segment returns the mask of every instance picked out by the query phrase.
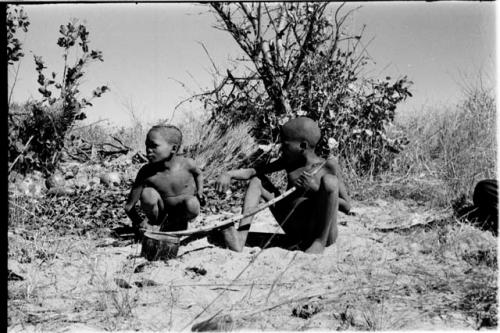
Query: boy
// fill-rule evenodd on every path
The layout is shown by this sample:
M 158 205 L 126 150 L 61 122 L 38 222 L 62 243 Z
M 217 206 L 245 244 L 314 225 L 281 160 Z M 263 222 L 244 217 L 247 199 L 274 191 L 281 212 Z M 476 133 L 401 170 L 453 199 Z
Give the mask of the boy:
M 160 225 L 160 231 L 175 231 L 187 229 L 187 222 L 199 215 L 200 203 L 204 204 L 203 189 L 203 177 L 201 171 L 192 159 L 176 155 L 182 143 L 182 133 L 177 127 L 170 125 L 159 125 L 151 128 L 147 134 L 146 145 L 147 158 L 149 162 L 140 169 L 130 192 L 125 208 L 126 213 L 132 221 L 133 226 L 136 230 L 136 234 L 140 235 L 139 231 L 142 221 L 135 208 L 135 204 L 139 201 L 151 225 Z
M 324 160 L 315 154 L 314 149 L 320 139 L 320 130 L 318 126 L 312 119 L 305 117 L 299 117 L 289 121 L 282 127 L 281 136 L 281 155 L 279 159 L 259 168 L 255 168 L 232 170 L 221 175 L 216 184 L 217 191 L 226 191 L 232 179 L 251 180 L 244 199 L 243 213 L 251 211 L 257 207 L 261 199 L 268 201 L 279 195 L 279 192 L 263 174 L 270 173 L 285 169 L 288 177 L 288 189 L 294 186 L 298 189 L 287 197 L 271 206 L 271 211 L 291 242 L 307 253 L 322 253 L 325 247 L 334 243 L 337 237 L 337 214 L 338 210 L 348 214 L 350 210 L 350 199 L 343 183 L 339 166 L 336 160 L 332 159 Z M 253 216 L 242 220 L 237 231 L 233 225 L 222 232 L 227 246 L 232 250 L 241 251 L 245 243 Z M 310 174 L 318 168 L 318 172 Z

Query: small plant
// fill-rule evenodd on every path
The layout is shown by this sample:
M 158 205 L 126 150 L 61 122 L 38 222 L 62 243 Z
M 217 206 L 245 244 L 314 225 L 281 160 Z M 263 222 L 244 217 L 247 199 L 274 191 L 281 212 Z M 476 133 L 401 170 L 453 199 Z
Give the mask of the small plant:
M 21 59 L 24 55 L 22 48 L 22 43 L 16 36 L 17 30 L 22 29 L 26 33 L 30 24 L 28 17 L 26 13 L 22 7 L 12 6 L 8 6 L 7 13 L 6 23 L 7 29 L 7 57 L 9 65 L 13 65 L 13 64 Z
M 60 37 L 57 43 L 63 50 L 64 67 L 62 77 L 59 82 L 55 82 L 57 75 L 54 71 L 47 75 L 45 64 L 42 57 L 34 55 L 34 59 L 38 76 L 39 91 L 42 96 L 40 100 L 30 103 L 27 108 L 32 114 L 21 119 L 9 118 L 9 159 L 11 167 L 22 173 L 34 170 L 38 170 L 48 174 L 52 173 L 58 165 L 64 145 L 64 137 L 71 129 L 76 121 L 85 119 L 84 107 L 92 106 L 91 99 L 103 96 L 101 95 L 110 89 L 106 86 L 101 86 L 93 90 L 91 97 L 81 98 L 79 87 L 85 73 L 84 68 L 94 61 L 103 61 L 102 52 L 89 49 L 89 33 L 84 25 L 78 23 L 76 19 L 60 27 Z M 73 65 L 68 64 L 70 52 L 75 49 L 77 44 L 83 53 L 77 56 Z M 60 96 L 55 96 L 57 91 Z M 13 165 L 15 160 L 18 165 Z
M 9 80 L 10 89 L 8 99 L 8 103 L 10 108 L 12 94 L 17 81 L 21 60 L 24 55 L 22 48 L 22 44 L 17 35 L 20 28 L 25 33 L 27 33 L 30 23 L 27 15 L 22 7 L 12 6 L 7 6 L 7 13 L 6 23 L 7 29 L 7 58 L 9 67 L 17 63 L 13 80 Z

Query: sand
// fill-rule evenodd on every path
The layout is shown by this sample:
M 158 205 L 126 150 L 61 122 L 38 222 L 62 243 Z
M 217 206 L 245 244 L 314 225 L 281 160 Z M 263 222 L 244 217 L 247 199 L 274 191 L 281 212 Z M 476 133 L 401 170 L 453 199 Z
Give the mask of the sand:
M 436 300 L 417 289 L 425 284 L 413 275 L 415 267 L 427 267 L 438 276 L 449 267 L 437 262 L 425 249 L 425 244 L 394 232 L 376 231 L 383 228 L 402 227 L 428 222 L 430 216 L 445 214 L 400 201 L 390 202 L 379 200 L 371 203 L 356 203 L 353 209 L 357 216 L 340 215 L 339 236 L 337 243 L 327 248 L 322 255 L 313 255 L 275 247 L 262 250 L 258 247 L 245 247 L 243 252 L 237 253 L 212 245 L 204 237 L 180 248 L 177 257 L 166 262 L 160 261 L 149 262 L 140 256 L 141 245 L 121 242 L 111 239 L 100 240 L 101 247 L 96 247 L 96 242 L 83 238 L 68 242 L 62 239 L 58 257 L 48 262 L 21 263 L 9 260 L 9 268 L 27 277 L 26 281 L 9 282 L 10 302 L 17 302 L 15 293 L 30 292 L 28 282 L 31 286 L 30 301 L 12 307 L 32 315 L 31 320 L 12 322 L 9 332 L 40 331 L 91 332 L 104 330 L 175 331 L 190 329 L 194 325 L 217 314 L 232 316 L 225 329 L 242 330 L 287 330 L 446 329 L 472 329 L 474 324 L 467 318 L 451 309 L 439 314 L 427 311 L 428 303 Z M 268 211 L 263 211 L 257 218 L 251 230 L 263 232 L 275 230 L 276 223 Z M 122 279 L 130 288 L 118 285 Z

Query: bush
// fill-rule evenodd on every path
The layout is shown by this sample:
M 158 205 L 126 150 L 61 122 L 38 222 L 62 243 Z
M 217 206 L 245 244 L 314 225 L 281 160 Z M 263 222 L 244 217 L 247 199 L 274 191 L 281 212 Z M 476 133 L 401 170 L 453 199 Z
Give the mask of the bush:
M 72 128 L 76 121 L 87 118 L 82 109 L 92 105 L 91 100 L 100 96 L 110 89 L 106 86 L 102 86 L 95 89 L 90 98 L 81 98 L 79 88 L 86 66 L 93 61 L 103 61 L 101 51 L 89 50 L 88 39 L 89 33 L 84 25 L 78 24 L 76 20 L 60 26 L 61 35 L 57 43 L 63 50 L 63 57 L 65 61 L 61 82 L 56 82 L 57 73 L 46 74 L 46 67 L 41 57 L 35 55 L 34 59 L 38 76 L 39 91 L 42 96 L 40 100 L 28 103 L 26 107 L 29 114 L 19 118 L 9 115 L 9 156 L 10 168 L 22 173 L 34 170 L 41 171 L 46 174 L 52 173 L 58 165 L 64 145 L 65 136 Z M 76 43 L 81 49 L 81 53 L 76 56 L 74 65 L 68 65 L 70 52 L 75 49 Z M 59 92 L 59 96 L 54 98 L 55 92 Z
M 229 32 L 256 68 L 241 75 L 233 75 L 229 70 L 217 88 L 200 96 L 212 114 L 212 121 L 229 126 L 249 121 L 253 123 L 252 134 L 259 143 L 268 144 L 279 140 L 280 126 L 288 120 L 300 116 L 307 116 L 318 122 L 323 134 L 316 153 L 324 157 L 333 154 L 339 155 L 359 174 L 377 174 L 388 168 L 394 156 L 400 149 L 404 138 L 391 138 L 386 135 L 386 127 L 393 122 L 396 106 L 411 95 L 409 91 L 410 81 L 406 78 L 379 80 L 367 78 L 363 73 L 363 68 L 370 59 L 361 44 L 362 34 L 349 33 L 344 24 L 353 11 L 342 13 L 342 5 L 338 6 L 330 19 L 326 16 L 327 3 L 241 4 L 211 3 L 222 24 L 222 29 Z M 240 62 L 241 66 L 249 67 Z

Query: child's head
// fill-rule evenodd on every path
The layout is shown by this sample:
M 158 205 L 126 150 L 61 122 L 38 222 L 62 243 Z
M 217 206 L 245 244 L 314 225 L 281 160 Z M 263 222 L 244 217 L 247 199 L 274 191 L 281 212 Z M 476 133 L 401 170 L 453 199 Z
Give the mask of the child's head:
M 287 122 L 282 126 L 281 133 L 282 152 L 285 159 L 294 160 L 302 156 L 307 152 L 313 152 L 321 137 L 321 133 L 319 127 L 316 122 L 309 118 L 305 117 L 298 117 Z
M 170 125 L 155 125 L 148 132 L 146 140 L 146 151 L 149 162 L 156 162 L 168 159 L 178 151 L 182 143 L 182 132 L 176 126 Z

